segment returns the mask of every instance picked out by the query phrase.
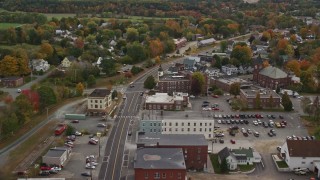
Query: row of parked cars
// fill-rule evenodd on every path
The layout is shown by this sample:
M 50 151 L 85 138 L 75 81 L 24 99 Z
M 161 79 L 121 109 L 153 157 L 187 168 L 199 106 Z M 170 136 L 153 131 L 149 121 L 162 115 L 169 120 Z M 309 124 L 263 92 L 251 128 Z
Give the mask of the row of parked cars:
M 61 172 L 61 167 L 57 166 L 49 166 L 45 164 L 42 164 L 40 168 L 39 175 L 42 176 L 49 176 L 51 174 L 57 174 L 60 170 Z

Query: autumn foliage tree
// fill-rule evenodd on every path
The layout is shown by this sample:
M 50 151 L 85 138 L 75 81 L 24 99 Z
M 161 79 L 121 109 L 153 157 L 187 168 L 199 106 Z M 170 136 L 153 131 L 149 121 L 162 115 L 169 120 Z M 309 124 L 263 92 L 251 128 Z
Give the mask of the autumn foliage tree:
M 84 85 L 80 82 L 76 85 L 76 94 L 77 96 L 81 96 L 83 93 L 84 89 Z
M 231 58 L 233 58 L 239 61 L 241 65 L 242 64 L 247 64 L 245 65 L 251 64 L 252 53 L 251 48 L 245 45 L 236 45 L 233 50 L 231 54 Z
M 286 65 L 286 68 L 290 70 L 295 73 L 295 75 L 299 77 L 301 72 L 300 65 L 300 63 L 296 60 L 289 60 Z
M 200 72 L 195 72 L 192 74 L 191 87 L 191 91 L 192 95 L 196 95 L 194 96 L 200 95 L 203 91 L 203 87 L 205 83 L 205 79 L 202 73 Z
M 161 55 L 163 53 L 164 49 L 162 42 L 157 38 L 157 39 L 149 41 L 149 46 L 151 53 L 151 57 L 155 57 Z
M 18 69 L 19 71 L 18 62 L 15 57 L 13 57 L 9 55 L 8 55 L 6 56 L 5 56 L 3 60 L 0 61 L 0 76 L 6 76 L 4 77 L 11 76 L 15 76 L 19 75 Z

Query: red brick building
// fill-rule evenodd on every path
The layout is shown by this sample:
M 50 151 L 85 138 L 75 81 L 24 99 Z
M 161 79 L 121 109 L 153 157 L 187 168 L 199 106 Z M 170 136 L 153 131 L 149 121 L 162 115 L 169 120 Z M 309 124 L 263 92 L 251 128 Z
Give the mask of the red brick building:
M 189 98 L 187 93 L 174 92 L 173 95 L 174 96 L 171 96 L 166 93 L 156 93 L 155 95 L 147 96 L 146 98 L 145 105 L 145 109 L 150 110 L 184 110 L 184 109 L 189 103 Z
M 12 88 L 13 87 L 17 87 L 23 85 L 24 81 L 23 77 L 5 77 L 7 78 L 2 78 L 1 81 L 0 81 L 3 86 Z
M 145 134 L 138 136 L 137 145 L 137 149 L 142 147 L 147 148 L 182 148 L 187 170 L 188 169 L 199 170 L 203 170 L 207 165 L 208 142 L 205 139 L 204 135 L 188 134 Z
M 277 93 L 272 90 L 260 89 L 240 89 L 240 99 L 246 102 L 248 108 L 257 108 L 256 105 L 256 101 L 257 93 L 261 94 L 260 95 L 260 107 L 263 108 L 279 108 L 281 103 L 281 98 Z M 271 98 L 272 96 L 272 102 L 270 102 L 271 100 L 270 96 Z
M 159 92 L 164 93 L 173 94 L 173 92 L 179 92 L 186 93 L 190 93 L 191 85 L 191 78 L 188 77 L 184 75 L 178 74 L 180 75 L 172 75 L 166 74 L 161 77 L 160 76 L 157 85 L 157 90 L 158 88 Z
M 186 180 L 186 167 L 182 150 L 181 148 L 142 148 L 137 150 L 136 155 L 134 162 L 135 180 L 151 180 L 158 179 L 163 180 L 161 179 L 170 180 Z
M 253 81 L 263 87 L 272 89 L 274 90 L 278 88 L 276 87 L 284 88 L 290 85 L 291 83 L 291 77 L 286 73 L 277 67 L 269 66 L 265 68 L 262 67 L 262 64 L 258 64 L 256 65 L 255 65 L 253 73 Z

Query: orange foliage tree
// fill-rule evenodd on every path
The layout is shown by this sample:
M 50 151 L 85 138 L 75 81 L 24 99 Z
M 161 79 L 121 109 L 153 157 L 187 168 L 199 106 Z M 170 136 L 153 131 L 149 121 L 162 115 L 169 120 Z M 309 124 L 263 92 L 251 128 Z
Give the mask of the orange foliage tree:
M 291 60 L 287 62 L 286 67 L 288 69 L 294 72 L 296 76 L 297 76 L 299 77 L 301 72 L 300 65 L 300 63 L 296 60 Z
M 152 39 L 149 43 L 150 50 L 151 52 L 151 56 L 154 57 L 158 56 L 162 54 L 164 49 L 162 42 L 157 38 L 157 39 L 153 40 Z
M 285 39 L 280 39 L 278 42 L 277 46 L 279 50 L 285 50 L 286 49 L 288 45 L 288 41 Z
M 304 71 L 308 70 L 308 69 L 311 65 L 311 63 L 310 62 L 306 60 L 302 60 L 300 63 L 300 69 Z

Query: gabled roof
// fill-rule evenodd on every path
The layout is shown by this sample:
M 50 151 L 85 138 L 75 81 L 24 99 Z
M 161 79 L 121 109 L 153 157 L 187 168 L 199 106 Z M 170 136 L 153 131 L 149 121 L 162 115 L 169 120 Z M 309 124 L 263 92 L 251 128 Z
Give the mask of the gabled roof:
M 229 149 L 226 147 L 224 148 L 220 151 L 218 153 L 218 157 L 219 157 L 221 161 L 230 156 L 231 155 Z
M 247 148 L 241 148 L 239 149 L 233 149 L 232 151 L 235 156 L 244 155 L 246 156 L 244 157 L 250 157 L 248 158 L 253 157 L 253 150 L 251 148 L 245 149 Z
M 260 74 L 263 75 L 267 76 L 274 79 L 285 78 L 287 77 L 287 73 L 286 73 L 280 69 L 272 66 L 269 66 L 265 68 L 260 71 Z
M 106 89 L 96 89 L 88 96 L 91 97 L 104 97 L 108 96 L 111 92 L 110 90 Z
M 189 66 L 194 66 L 196 63 L 197 62 L 193 59 L 186 58 L 185 60 L 184 58 L 183 64 Z
M 319 149 L 320 145 L 320 141 L 318 140 L 287 140 L 287 144 L 289 156 L 292 157 L 320 157 L 320 151 Z

